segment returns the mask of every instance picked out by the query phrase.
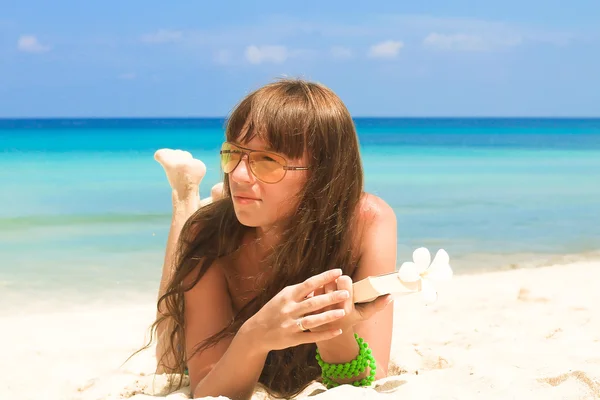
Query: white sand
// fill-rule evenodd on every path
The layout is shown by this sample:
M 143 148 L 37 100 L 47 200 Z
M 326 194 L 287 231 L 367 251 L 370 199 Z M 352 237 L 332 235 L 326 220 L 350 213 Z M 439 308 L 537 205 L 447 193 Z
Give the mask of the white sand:
M 600 263 L 582 262 L 569 265 L 457 276 L 440 291 L 440 300 L 433 306 L 425 307 L 417 294 L 397 300 L 392 358 L 398 366 L 390 371 L 400 375 L 381 380 L 375 388 L 356 388 L 346 385 L 327 391 L 319 384 L 312 385 L 304 394 L 316 394 L 315 399 L 344 398 L 466 399 L 600 399 Z M 185 399 L 189 389 L 163 397 L 149 394 L 159 394 L 165 377 L 154 377 L 152 352 L 146 353 L 119 369 L 121 362 L 143 342 L 145 331 L 153 317 L 155 305 L 150 301 L 142 306 L 131 306 L 114 309 L 88 309 L 76 311 L 1 317 L 2 359 L 0 366 L 0 399 L 156 399 Z

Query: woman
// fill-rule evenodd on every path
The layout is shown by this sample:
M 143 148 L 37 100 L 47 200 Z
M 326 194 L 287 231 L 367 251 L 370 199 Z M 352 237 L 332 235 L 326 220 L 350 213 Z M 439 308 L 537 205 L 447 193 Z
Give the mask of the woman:
M 346 383 L 365 386 L 387 374 L 393 322 L 391 299 L 388 295 L 362 306 L 352 303 L 352 283 L 370 276 L 394 271 L 396 264 L 396 219 L 392 209 L 381 199 L 363 192 L 363 174 L 357 137 L 351 116 L 342 102 L 332 91 L 321 85 L 300 80 L 282 80 L 264 86 L 245 97 L 232 112 L 226 127 L 226 141 L 221 148 L 221 164 L 225 174 L 222 198 L 200 208 L 198 186 L 205 171 L 204 165 L 187 153 L 169 150 L 157 151 L 156 158 L 164 167 L 172 187 L 173 213 L 159 294 L 157 319 L 153 325 L 157 339 L 158 373 L 183 373 L 188 370 L 193 397 L 226 396 L 236 400 L 251 397 L 257 383 L 261 383 L 274 397 L 289 397 L 298 393 L 314 380 L 321 380 L 330 387 Z

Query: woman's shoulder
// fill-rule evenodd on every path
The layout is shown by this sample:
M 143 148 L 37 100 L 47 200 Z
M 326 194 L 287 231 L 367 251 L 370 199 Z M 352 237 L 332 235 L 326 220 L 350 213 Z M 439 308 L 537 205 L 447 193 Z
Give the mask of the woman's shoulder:
M 379 197 L 365 192 L 358 203 L 354 228 L 354 247 L 357 251 L 359 257 L 363 253 L 365 246 L 369 246 L 371 242 L 370 238 L 378 237 L 383 234 L 391 234 L 395 233 L 396 225 L 396 217 L 393 208 L 385 201 Z
M 393 208 L 384 200 L 376 195 L 364 192 L 360 199 L 357 212 L 358 220 L 364 229 L 375 223 L 389 220 L 391 218 L 395 220 L 395 214 Z
M 194 296 L 198 293 L 208 290 L 212 292 L 216 291 L 219 292 L 226 288 L 226 277 L 223 266 L 223 258 L 215 259 L 209 266 L 203 266 L 201 262 L 197 264 L 194 268 L 183 280 L 184 287 L 194 287 L 190 292 L 190 295 Z
M 393 271 L 395 267 L 395 261 L 397 241 L 397 222 L 393 208 L 381 198 L 372 194 L 364 193 L 358 205 L 357 231 L 354 237 L 357 260 L 357 266 L 351 278 L 359 280 L 367 276 L 377 275 Z

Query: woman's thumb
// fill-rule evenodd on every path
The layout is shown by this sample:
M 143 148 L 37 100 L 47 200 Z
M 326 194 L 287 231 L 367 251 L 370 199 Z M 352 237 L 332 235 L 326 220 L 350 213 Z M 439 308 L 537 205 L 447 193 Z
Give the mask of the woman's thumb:
M 368 319 L 377 313 L 383 310 L 391 303 L 392 303 L 393 299 L 391 295 L 385 295 L 379 297 L 373 301 L 366 304 L 360 306 L 361 317 L 362 316 L 364 320 Z

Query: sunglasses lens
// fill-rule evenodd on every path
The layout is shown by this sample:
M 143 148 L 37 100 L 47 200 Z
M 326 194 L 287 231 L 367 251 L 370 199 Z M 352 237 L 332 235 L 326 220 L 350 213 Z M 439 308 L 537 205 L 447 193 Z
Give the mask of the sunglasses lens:
M 220 156 L 221 154 L 221 167 L 225 173 L 231 173 L 236 167 L 239 163 L 242 157 L 242 152 L 234 147 L 227 143 L 224 143 L 222 146 Z
M 285 159 L 275 154 L 269 153 L 255 152 L 251 154 L 250 161 L 250 167 L 257 178 L 267 183 L 275 183 L 280 181 L 284 177 L 285 173 L 284 167 L 286 164 Z

